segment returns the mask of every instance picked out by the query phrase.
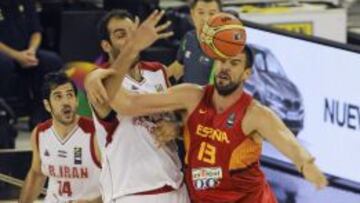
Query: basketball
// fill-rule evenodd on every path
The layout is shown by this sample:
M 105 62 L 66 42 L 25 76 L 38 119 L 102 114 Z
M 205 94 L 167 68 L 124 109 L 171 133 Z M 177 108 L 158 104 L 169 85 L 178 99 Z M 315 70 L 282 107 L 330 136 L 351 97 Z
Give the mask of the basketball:
M 244 48 L 246 40 L 246 33 L 241 21 L 233 15 L 225 13 L 220 13 L 213 16 L 206 22 L 201 31 L 200 36 L 200 44 L 202 49 L 205 54 L 211 58 L 216 59 L 226 59 L 235 56 L 241 52 Z

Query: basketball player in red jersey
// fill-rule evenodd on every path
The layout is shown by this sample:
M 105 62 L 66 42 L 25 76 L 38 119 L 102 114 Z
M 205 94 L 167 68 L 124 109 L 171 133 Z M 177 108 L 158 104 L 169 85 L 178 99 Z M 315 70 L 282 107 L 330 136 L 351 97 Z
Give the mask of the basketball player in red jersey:
M 105 83 L 105 89 L 111 88 L 113 92 L 95 92 L 103 98 L 108 96 L 110 104 L 114 110 L 125 115 L 143 115 L 158 112 L 170 111 L 182 109 L 186 111 L 184 140 L 187 154 L 185 159 L 186 167 L 186 182 L 193 202 L 215 202 L 268 203 L 277 202 L 260 168 L 259 160 L 261 155 L 262 141 L 266 139 L 294 163 L 298 170 L 303 174 L 304 178 L 319 188 L 327 186 L 326 178 L 315 164 L 315 158 L 299 144 L 292 133 L 276 115 L 276 114 L 243 91 L 244 82 L 251 74 L 253 59 L 250 49 L 246 47 L 244 51 L 236 56 L 222 61 L 216 61 L 215 78 L 215 84 L 203 87 L 191 84 L 184 84 L 172 87 L 163 93 L 147 94 L 133 94 L 122 88 L 115 90 L 116 84 Z M 92 73 L 94 87 L 88 90 L 98 90 L 97 84 L 101 83 L 101 80 L 107 77 L 122 81 L 123 76 L 120 71 L 126 71 L 129 67 L 123 66 L 105 73 L 96 71 Z M 137 50 L 127 50 L 129 55 L 138 53 Z
M 45 81 L 43 89 L 44 99 L 44 104 L 47 111 L 51 113 L 52 119 L 39 124 L 33 131 L 31 138 L 31 142 L 33 151 L 32 163 L 21 192 L 19 203 L 33 202 L 39 195 L 47 177 L 49 178 L 47 192 L 44 202 L 52 203 L 55 202 L 64 202 L 92 203 L 101 202 L 99 186 L 100 164 L 98 160 L 99 155 L 94 137 L 95 129 L 92 120 L 77 115 L 76 110 L 78 102 L 77 97 L 77 90 L 75 84 L 67 77 L 65 73 L 50 73 L 45 77 Z

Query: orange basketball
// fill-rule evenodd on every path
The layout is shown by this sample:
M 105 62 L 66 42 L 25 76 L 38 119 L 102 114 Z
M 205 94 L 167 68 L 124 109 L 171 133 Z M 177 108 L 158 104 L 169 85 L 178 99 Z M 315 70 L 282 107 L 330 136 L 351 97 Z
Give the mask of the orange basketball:
M 230 14 L 224 13 L 218 13 L 210 18 L 205 24 L 202 29 L 200 35 L 200 44 L 202 49 L 206 55 L 214 59 L 226 59 L 235 56 L 241 52 L 244 48 L 246 40 L 246 33 L 244 28 L 240 20 L 234 16 Z

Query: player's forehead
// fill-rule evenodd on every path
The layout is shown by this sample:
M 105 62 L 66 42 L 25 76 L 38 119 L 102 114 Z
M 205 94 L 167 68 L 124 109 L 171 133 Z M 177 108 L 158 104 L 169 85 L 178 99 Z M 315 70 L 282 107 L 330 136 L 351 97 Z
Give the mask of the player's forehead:
M 246 57 L 245 53 L 241 52 L 243 53 L 240 53 L 236 55 L 233 57 L 231 57 L 227 59 L 221 60 L 217 60 L 217 63 L 227 63 L 229 62 L 233 64 L 245 63 L 246 61 Z
M 75 90 L 73 88 L 72 84 L 69 82 L 61 85 L 59 85 L 56 87 L 51 91 L 51 95 L 54 95 L 61 94 L 69 92 L 75 92 Z
M 109 22 L 107 26 L 108 30 L 110 34 L 113 34 L 117 32 L 128 32 L 134 24 L 132 20 L 128 18 L 112 18 Z
M 220 9 L 216 1 L 212 1 L 208 2 L 204 1 L 198 1 L 193 8 L 195 10 L 199 10 L 197 11 L 201 10 L 214 11 L 219 11 Z
M 234 61 L 243 61 L 243 63 L 246 59 L 246 55 L 245 52 L 242 52 L 238 54 L 233 57 L 229 58 L 229 60 Z

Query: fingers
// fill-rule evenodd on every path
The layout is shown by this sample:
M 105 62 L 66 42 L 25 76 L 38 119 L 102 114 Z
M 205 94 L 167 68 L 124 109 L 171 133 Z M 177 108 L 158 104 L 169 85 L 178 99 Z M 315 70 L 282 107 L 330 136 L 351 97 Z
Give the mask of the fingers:
M 97 85 L 95 86 L 98 87 L 94 89 L 94 95 L 96 98 L 97 102 L 101 103 L 99 104 L 104 104 L 104 103 L 109 100 L 108 99 L 107 93 L 101 81 L 97 81 Z
M 104 70 L 100 70 L 99 68 L 99 71 L 97 75 L 97 78 L 87 79 L 86 82 L 86 89 L 89 98 L 92 103 L 100 104 L 104 104 L 105 102 L 109 101 L 109 98 L 106 90 L 102 82 L 102 80 L 116 73 L 116 71 L 112 69 Z
M 328 180 L 326 179 L 327 178 L 323 176 L 319 178 L 321 179 L 319 180 L 317 185 L 317 189 L 320 189 L 318 190 L 325 188 L 328 184 Z
M 170 37 L 175 33 L 171 31 L 169 32 L 162 33 L 158 35 L 158 39 L 162 39 Z
M 88 99 L 92 105 L 96 105 L 100 103 L 97 102 L 96 96 L 91 92 L 87 91 L 87 97 Z
M 100 95 L 95 92 L 91 92 L 93 93 L 89 93 L 88 96 L 91 103 L 96 106 L 99 105 L 103 104 L 103 100 L 102 100 Z
M 105 89 L 102 85 L 102 84 L 97 83 L 97 85 L 92 87 L 92 88 L 87 90 L 87 96 L 90 102 L 94 105 L 99 105 L 104 104 L 107 100 L 108 102 L 108 97 Z
M 140 23 L 140 20 L 138 16 L 135 17 L 135 23 L 134 21 L 135 27 L 136 28 L 138 28 Z
M 149 24 L 150 26 L 154 26 L 159 23 L 159 22 L 163 16 L 164 16 L 165 12 L 164 10 L 160 11 L 159 10 L 155 10 L 155 11 L 151 13 L 149 17 L 142 23 L 145 24 Z
M 156 10 L 151 13 L 144 21 L 143 24 L 147 24 L 153 22 L 154 21 L 156 14 L 157 16 L 159 12 L 160 11 L 156 9 Z
M 156 15 L 155 14 L 154 21 L 152 22 L 154 26 L 159 23 L 159 22 L 163 16 L 164 16 L 165 12 L 166 11 L 162 10 Z
M 170 37 L 174 35 L 174 33 L 175 32 L 171 31 L 164 32 L 163 31 L 167 29 L 171 24 L 171 21 L 167 21 L 167 22 L 155 28 L 157 33 L 159 33 L 158 35 L 158 39 L 164 39 Z M 163 32 L 164 33 L 160 33 L 162 32 Z
M 156 27 L 156 31 L 159 33 L 165 30 L 171 25 L 171 21 L 167 21 L 167 22 L 163 24 Z
M 134 24 L 135 25 L 131 26 L 130 32 L 133 34 L 139 27 L 140 21 L 138 16 L 135 16 Z

